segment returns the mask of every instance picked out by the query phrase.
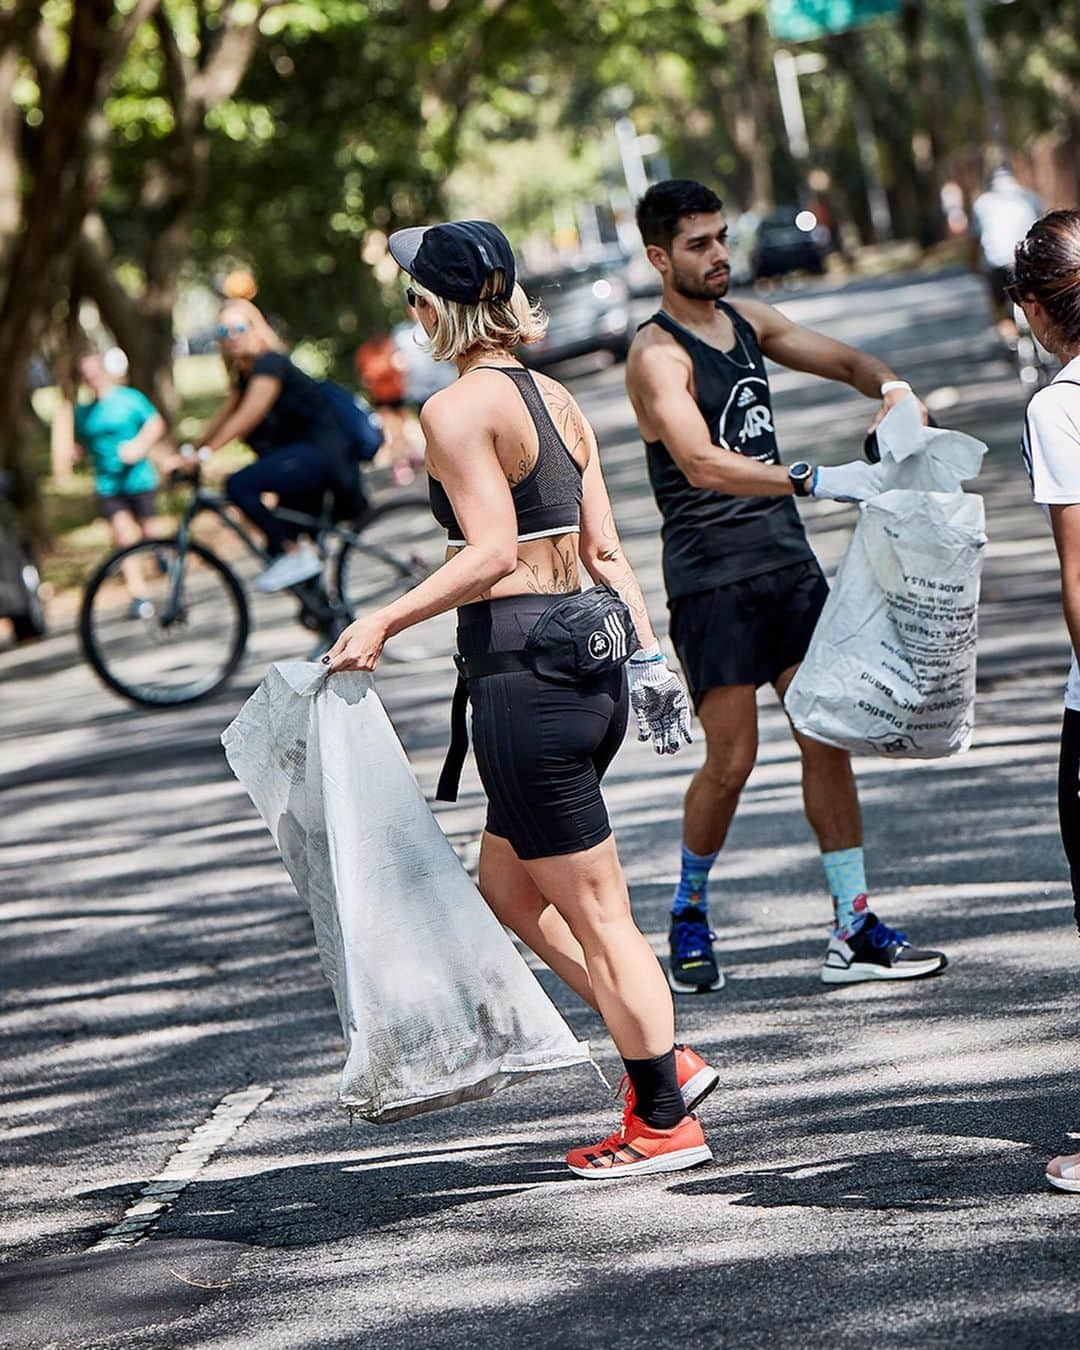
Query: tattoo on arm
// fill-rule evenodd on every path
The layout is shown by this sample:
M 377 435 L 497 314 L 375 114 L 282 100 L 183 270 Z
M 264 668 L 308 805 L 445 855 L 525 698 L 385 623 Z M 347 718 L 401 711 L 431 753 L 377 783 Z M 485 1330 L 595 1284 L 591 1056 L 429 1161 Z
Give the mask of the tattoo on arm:
M 634 574 L 632 569 L 628 566 L 624 572 L 610 583 L 623 599 L 635 616 L 642 618 L 647 618 L 647 608 L 644 596 Z
M 601 527 L 601 536 L 608 543 L 597 554 L 598 561 L 605 563 L 624 562 L 624 570 L 615 577 L 609 578 L 609 583 L 620 595 L 634 614 L 638 617 L 647 618 L 647 607 L 643 593 L 632 569 L 626 561 L 622 552 L 613 513 L 610 509 L 605 517 Z

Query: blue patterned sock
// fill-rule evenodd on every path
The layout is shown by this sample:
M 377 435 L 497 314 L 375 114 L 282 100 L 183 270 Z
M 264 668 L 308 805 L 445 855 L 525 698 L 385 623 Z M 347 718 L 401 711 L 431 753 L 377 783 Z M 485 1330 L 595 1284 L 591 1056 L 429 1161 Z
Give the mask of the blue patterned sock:
M 833 902 L 836 932 L 843 937 L 849 937 L 861 928 L 869 908 L 865 872 L 863 848 L 859 847 L 826 852 L 821 855 L 827 882 Z
M 683 843 L 680 879 L 673 898 L 671 911 L 676 917 L 691 904 L 707 913 L 708 900 L 707 896 L 708 874 L 720 850 L 708 855 L 698 855 L 689 849 Z

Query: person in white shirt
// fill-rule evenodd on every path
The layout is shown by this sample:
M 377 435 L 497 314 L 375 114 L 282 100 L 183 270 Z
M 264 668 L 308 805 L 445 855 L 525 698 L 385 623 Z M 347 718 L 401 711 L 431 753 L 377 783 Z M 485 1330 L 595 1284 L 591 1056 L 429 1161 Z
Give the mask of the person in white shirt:
M 1016 248 L 1014 277 L 1009 287 L 1012 298 L 1022 306 L 1035 337 L 1062 362 L 1062 369 L 1049 385 L 1035 394 L 1028 405 L 1023 440 L 1024 461 L 1031 479 L 1034 499 L 1049 516 L 1060 562 L 1063 606 L 1073 654 L 1066 690 L 1059 770 L 1059 810 L 1062 840 L 1070 867 L 1076 919 L 1080 929 L 1080 666 L 1076 657 L 1080 647 L 1080 209 L 1049 212 L 1034 224 Z M 1056 1157 L 1047 1165 L 1046 1178 L 1056 1188 L 1080 1193 L 1080 1154 Z
M 970 232 L 974 241 L 975 265 L 983 275 L 988 289 L 994 323 L 1002 339 L 1010 346 L 1014 346 L 1018 335 L 1011 302 L 1007 294 L 1015 248 L 1044 210 L 1043 205 L 1035 194 L 1022 187 L 1008 168 L 1001 166 L 992 172 L 989 189 L 976 198 L 971 209 Z

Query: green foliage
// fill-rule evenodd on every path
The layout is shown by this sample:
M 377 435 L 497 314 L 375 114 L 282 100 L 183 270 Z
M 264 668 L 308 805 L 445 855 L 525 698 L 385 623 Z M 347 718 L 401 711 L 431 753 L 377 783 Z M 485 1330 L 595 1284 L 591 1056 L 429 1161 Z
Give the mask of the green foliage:
M 261 299 L 297 336 L 316 340 L 342 370 L 356 342 L 400 316 L 399 282 L 381 259 L 380 238 L 396 227 L 467 209 L 498 217 L 519 235 L 551 226 L 584 200 L 605 201 L 622 176 L 611 131 L 615 117 L 631 109 L 639 132 L 658 134 L 673 170 L 718 182 L 733 205 L 748 205 L 764 173 L 776 196 L 793 193 L 796 183 L 776 100 L 763 0 L 433 0 L 287 0 L 265 10 L 253 58 L 235 95 L 209 110 L 210 188 L 193 219 L 187 275 L 212 281 L 233 264 L 249 265 L 258 279 Z M 815 157 L 854 203 L 863 195 L 852 120 L 851 90 L 861 78 L 869 92 L 884 172 L 903 229 L 916 229 L 914 198 L 963 163 L 976 164 L 983 127 L 964 21 L 964 0 L 904 0 L 899 20 L 883 19 L 843 39 L 801 44 L 798 50 L 822 52 L 827 68 L 801 82 Z M 170 214 L 165 187 L 176 153 L 178 131 L 158 27 L 148 20 L 136 35 L 106 100 L 108 177 L 103 209 L 122 274 L 138 278 Z M 1020 147 L 1049 130 L 1080 126 L 1080 3 L 1076 0 L 1020 0 L 985 6 L 1013 143 Z M 256 14 L 255 0 L 162 0 L 180 52 L 196 66 L 223 26 Z M 41 95 L 29 61 L 14 88 L 30 135 Z M 71 2 L 47 0 L 41 10 L 62 50 Z

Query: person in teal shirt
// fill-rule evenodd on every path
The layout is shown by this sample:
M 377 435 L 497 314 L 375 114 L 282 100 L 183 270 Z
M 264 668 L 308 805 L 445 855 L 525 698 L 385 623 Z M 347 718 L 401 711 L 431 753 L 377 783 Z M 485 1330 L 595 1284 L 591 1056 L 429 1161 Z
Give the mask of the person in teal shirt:
M 146 396 L 135 389 L 118 383 L 107 368 L 101 355 L 92 351 L 79 360 L 79 376 L 92 395 L 90 401 L 78 404 L 74 411 L 74 439 L 86 453 L 92 465 L 99 512 L 107 520 L 115 547 L 122 548 L 155 535 L 157 472 L 148 452 L 166 435 L 166 423 Z M 141 594 L 144 585 L 137 561 L 131 560 L 122 567 L 134 617 L 148 617 L 153 608 Z

